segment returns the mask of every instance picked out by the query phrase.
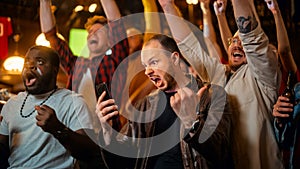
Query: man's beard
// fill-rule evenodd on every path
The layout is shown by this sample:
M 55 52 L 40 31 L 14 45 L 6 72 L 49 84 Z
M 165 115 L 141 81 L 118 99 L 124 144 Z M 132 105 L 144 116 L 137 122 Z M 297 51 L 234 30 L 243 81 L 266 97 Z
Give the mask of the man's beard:
M 169 69 L 168 74 L 167 72 L 164 76 L 165 81 L 166 79 L 167 85 L 167 89 L 166 87 L 165 91 L 171 90 L 174 90 L 175 86 L 176 88 L 177 82 L 175 78 L 174 72 L 170 70 Z
M 232 71 L 236 71 L 243 65 L 247 63 L 245 62 L 243 62 L 239 64 L 230 64 L 229 67 L 230 67 Z

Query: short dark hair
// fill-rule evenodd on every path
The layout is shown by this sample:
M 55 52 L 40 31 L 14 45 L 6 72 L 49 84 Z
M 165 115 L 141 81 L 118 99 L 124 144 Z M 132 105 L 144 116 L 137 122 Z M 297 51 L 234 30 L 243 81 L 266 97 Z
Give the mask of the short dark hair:
M 57 68 L 59 68 L 60 62 L 59 58 L 59 54 L 53 49 L 45 46 L 31 46 L 33 47 L 29 48 L 26 54 L 27 56 L 31 51 L 36 50 L 38 50 L 40 54 L 42 54 L 47 56 L 52 59 L 50 59 L 51 64 Z
M 177 45 L 176 41 L 172 38 L 166 35 L 160 34 L 155 34 L 157 35 L 153 35 L 148 41 L 144 43 L 144 46 L 148 45 L 150 41 L 155 40 L 159 41 L 159 42 L 165 50 L 166 50 L 172 53 L 174 52 L 178 52 L 180 57 L 185 63 L 186 64 L 189 66 L 190 66 L 189 62 L 184 58 Z

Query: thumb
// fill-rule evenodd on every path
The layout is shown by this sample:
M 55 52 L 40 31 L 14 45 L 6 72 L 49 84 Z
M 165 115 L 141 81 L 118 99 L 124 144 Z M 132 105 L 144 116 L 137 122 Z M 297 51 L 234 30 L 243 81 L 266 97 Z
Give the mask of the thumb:
M 214 8 L 214 10 L 217 14 L 218 10 L 218 5 L 216 0 L 213 4 Z
M 209 85 L 205 86 L 204 86 L 198 90 L 197 95 L 200 99 L 205 91 L 206 90 L 211 86 Z

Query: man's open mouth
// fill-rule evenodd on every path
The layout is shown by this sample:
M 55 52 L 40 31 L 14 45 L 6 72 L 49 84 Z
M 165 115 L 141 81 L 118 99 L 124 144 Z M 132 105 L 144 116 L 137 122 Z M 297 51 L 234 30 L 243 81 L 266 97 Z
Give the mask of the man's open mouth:
M 233 57 L 243 57 L 243 53 L 238 51 L 234 52 L 233 53 Z
M 33 83 L 35 83 L 37 79 L 33 74 L 29 73 L 26 74 L 26 79 L 25 80 L 26 86 L 31 86 L 35 84 Z
M 90 40 L 89 44 L 96 44 L 99 43 L 95 40 Z
M 161 78 L 157 77 L 150 77 L 150 79 L 156 86 L 159 85 L 157 86 L 161 85 Z

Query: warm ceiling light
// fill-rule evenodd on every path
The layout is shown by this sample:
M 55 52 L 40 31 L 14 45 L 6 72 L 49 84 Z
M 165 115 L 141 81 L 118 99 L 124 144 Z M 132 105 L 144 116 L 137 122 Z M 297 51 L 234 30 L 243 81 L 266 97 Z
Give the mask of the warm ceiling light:
M 36 39 L 35 43 L 37 44 L 35 45 L 47 46 L 45 47 L 50 47 L 50 42 L 47 40 L 46 39 L 44 33 L 41 33 L 41 35 L 40 33 Z M 61 34 L 57 33 L 57 35 L 59 38 L 64 40 L 64 38 Z
M 83 10 L 85 8 L 81 5 L 77 5 L 74 9 L 74 12 L 78 12 Z
M 198 0 L 186 0 L 186 1 L 190 6 L 191 4 L 196 5 L 198 2 Z
M 91 13 L 95 12 L 96 8 L 97 8 L 97 4 L 95 3 L 94 3 L 90 5 L 89 8 L 89 12 Z
M 5 70 L 10 71 L 21 72 L 23 68 L 24 62 L 24 58 L 23 58 L 19 56 L 10 56 L 12 57 L 8 57 L 4 62 L 3 65 Z

